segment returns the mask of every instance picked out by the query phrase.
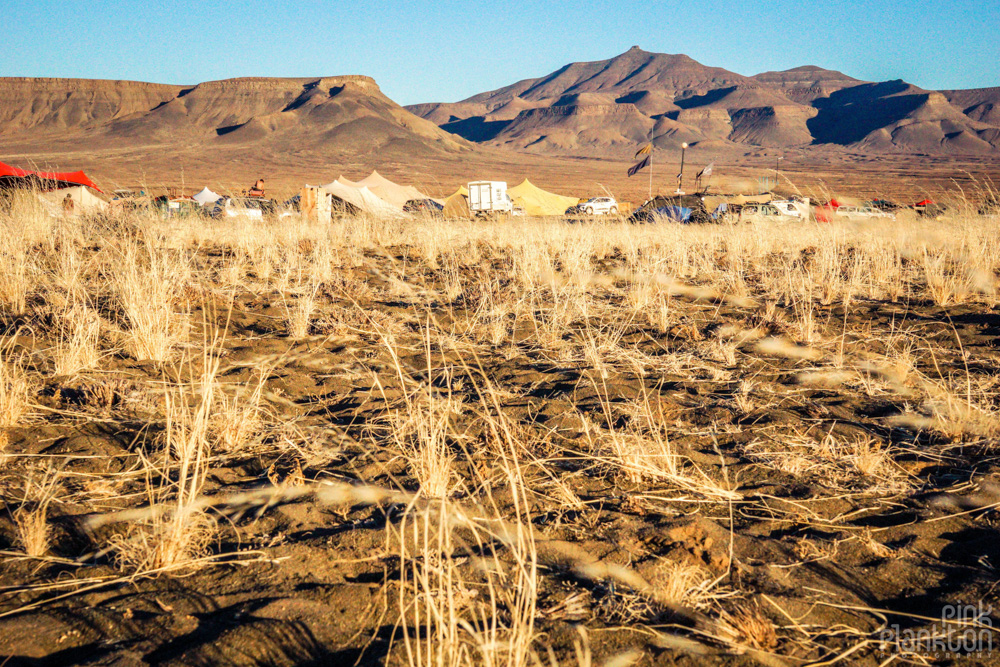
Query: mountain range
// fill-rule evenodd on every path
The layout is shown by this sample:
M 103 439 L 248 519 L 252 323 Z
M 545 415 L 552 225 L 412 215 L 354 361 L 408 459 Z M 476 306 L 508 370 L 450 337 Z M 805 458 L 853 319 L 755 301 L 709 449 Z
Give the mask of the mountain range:
M 525 80 L 457 102 L 410 105 L 407 109 L 448 131 L 471 141 L 542 154 L 623 157 L 651 139 L 655 146 L 675 148 L 682 142 L 717 152 L 736 153 L 765 148 L 843 147 L 857 152 L 983 155 L 1000 153 L 1000 88 L 929 91 L 903 81 L 865 82 L 836 71 L 810 66 L 745 76 L 719 68 L 705 66 L 684 55 L 653 53 L 635 47 L 609 60 L 571 63 L 545 76 Z
M 682 141 L 732 163 L 757 164 L 779 152 L 791 158 L 783 164 L 827 165 L 884 161 L 891 153 L 906 164 L 914 153 L 930 156 L 927 162 L 968 158 L 973 167 L 1000 157 L 1000 88 L 928 91 L 902 81 L 867 82 L 815 66 L 749 76 L 702 65 L 687 56 L 650 53 L 634 48 L 610 60 L 569 64 L 546 76 L 528 79 L 454 103 L 421 104 L 403 108 L 385 95 L 371 77 L 356 75 L 296 78 L 241 78 L 184 85 L 108 80 L 0 77 L 0 160 L 23 167 L 62 170 L 86 169 L 108 182 L 131 184 L 148 180 L 161 183 L 210 182 L 225 187 L 241 187 L 261 176 L 288 185 L 345 174 L 362 175 L 376 168 L 394 178 L 443 193 L 472 178 L 521 178 L 528 172 L 556 186 L 569 181 L 610 184 L 623 193 L 633 186 L 607 159 L 627 159 L 651 137 L 656 146 L 673 151 Z
M 384 95 L 371 77 L 354 75 L 312 78 L 240 78 L 183 86 L 126 81 L 32 78 L 0 78 L 0 139 L 8 150 L 44 151 L 55 154 L 64 151 L 123 151 L 189 150 L 221 155 L 278 154 L 289 157 L 304 153 L 320 154 L 331 159 L 350 159 L 376 152 L 388 158 L 451 154 L 470 150 L 470 143 L 409 112 Z

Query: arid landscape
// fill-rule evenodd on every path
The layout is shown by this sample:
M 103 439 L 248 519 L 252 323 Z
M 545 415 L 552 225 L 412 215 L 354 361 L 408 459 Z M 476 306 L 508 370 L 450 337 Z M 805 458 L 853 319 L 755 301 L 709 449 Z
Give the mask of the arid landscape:
M 472 180 L 531 181 L 548 190 L 584 198 L 606 192 L 638 205 L 649 196 L 647 177 L 626 178 L 633 152 L 653 139 L 653 194 L 674 192 L 682 142 L 689 142 L 687 188 L 698 170 L 714 162 L 714 177 L 705 184 L 716 192 L 756 192 L 778 167 L 778 190 L 824 200 L 836 194 L 874 199 L 882 197 L 910 204 L 925 198 L 978 197 L 983 186 L 1000 182 L 1000 123 L 994 111 L 1000 88 L 928 92 L 901 81 L 867 83 L 833 71 L 808 66 L 749 77 L 700 64 L 686 56 L 651 53 L 635 48 L 607 61 L 570 64 L 548 76 L 531 79 L 457 103 L 400 106 L 384 95 L 371 77 L 354 75 L 291 79 L 248 78 L 183 85 L 64 79 L 0 78 L 0 160 L 25 166 L 86 171 L 109 192 L 118 188 L 177 189 L 189 195 L 207 185 L 219 193 L 237 193 L 262 176 L 281 197 L 295 195 L 304 183 L 325 183 L 337 177 L 358 178 L 374 170 L 439 197 Z
M 106 192 L 121 187 L 239 192 L 263 175 L 275 196 L 374 170 L 438 196 L 479 177 L 532 182 L 579 198 L 607 192 L 638 205 L 647 196 L 648 176 L 625 177 L 633 154 L 653 135 L 655 192 L 673 191 L 682 140 L 695 171 L 714 161 L 713 192 L 757 192 L 766 176 L 786 195 L 943 202 L 939 216 L 901 208 L 893 219 L 702 224 L 629 224 L 620 216 L 483 218 L 336 214 L 330 219 L 165 218 L 146 208 L 60 216 L 30 190 L 6 190 L 0 201 L 0 665 L 370 665 L 523 667 L 732 664 L 773 666 L 995 664 L 1000 488 L 1000 239 L 997 89 L 928 92 L 902 82 L 871 83 L 812 67 L 747 76 L 636 48 L 608 61 L 580 63 L 457 103 L 399 106 L 364 76 L 235 79 L 190 85 L 60 79 L 0 79 L 0 160 L 23 166 L 85 169 Z
M 4 354 L 0 401 L 4 437 L 0 649 L 10 664 L 556 664 L 589 664 L 589 654 L 661 664 L 739 661 L 811 665 L 849 655 L 853 664 L 882 664 L 881 632 L 894 623 L 919 628 L 945 604 L 995 599 L 997 390 L 996 219 L 959 214 L 945 221 L 684 227 L 522 220 L 507 223 L 349 218 L 319 226 L 300 223 L 170 222 L 110 216 L 73 223 L 48 218 L 30 199 L 17 199 L 2 211 Z

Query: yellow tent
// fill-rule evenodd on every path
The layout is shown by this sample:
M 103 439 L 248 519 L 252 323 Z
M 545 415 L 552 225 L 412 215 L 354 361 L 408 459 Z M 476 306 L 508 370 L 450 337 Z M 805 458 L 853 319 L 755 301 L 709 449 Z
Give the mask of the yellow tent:
M 468 189 L 464 186 L 460 186 L 456 192 L 444 200 L 444 207 L 441 214 L 448 218 L 467 217 L 471 215 L 468 203 Z
M 521 184 L 507 190 L 508 194 L 515 204 L 524 208 L 526 214 L 532 216 L 550 216 L 563 215 L 567 209 L 578 204 L 580 200 L 574 197 L 563 196 L 542 190 L 525 179 Z

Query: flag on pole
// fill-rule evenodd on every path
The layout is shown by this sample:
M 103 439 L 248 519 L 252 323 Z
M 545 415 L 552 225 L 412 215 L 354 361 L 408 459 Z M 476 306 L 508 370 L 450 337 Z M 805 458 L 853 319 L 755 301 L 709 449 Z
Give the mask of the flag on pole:
M 697 176 L 695 177 L 699 179 L 703 177 L 710 177 L 713 171 L 714 165 L 714 161 L 708 165 L 698 172 Z
M 648 155 L 639 162 L 629 168 L 627 173 L 628 177 L 633 176 L 648 165 L 650 161 L 650 157 Z
M 649 143 L 637 151 L 634 157 L 637 159 L 640 155 L 646 155 L 651 153 L 652 149 L 652 145 L 653 144 Z

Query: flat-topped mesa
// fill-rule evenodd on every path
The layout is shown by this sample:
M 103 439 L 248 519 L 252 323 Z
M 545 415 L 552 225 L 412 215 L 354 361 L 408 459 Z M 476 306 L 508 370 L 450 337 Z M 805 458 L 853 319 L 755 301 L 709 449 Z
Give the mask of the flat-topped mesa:
M 236 155 L 257 155 L 266 150 L 272 153 L 301 152 L 305 136 L 310 150 L 355 158 L 381 151 L 397 155 L 439 155 L 471 148 L 463 140 L 410 113 L 383 94 L 373 77 L 350 74 L 312 77 L 241 77 L 204 82 L 188 86 L 77 79 L 0 79 L 0 136 L 5 147 L 21 146 L 33 149 L 42 143 L 71 150 L 113 150 L 160 147 L 176 150 L 206 145 Z
M 184 90 L 184 86 L 143 82 L 88 79 L 6 77 L 0 79 L 0 136 L 27 130 L 51 133 L 97 126 L 115 119 L 146 112 L 174 98 Z
M 8 136 L 29 131 L 46 136 L 69 135 L 82 130 L 91 131 L 117 124 L 119 129 L 134 137 L 162 131 L 179 120 L 209 127 L 230 126 L 247 122 L 253 118 L 287 109 L 291 105 L 320 104 L 325 99 L 342 94 L 378 99 L 380 103 L 393 104 L 383 94 L 375 80 L 368 76 L 349 74 L 320 77 L 242 77 L 210 81 L 189 85 L 162 84 L 120 80 L 10 77 L 0 79 L 0 136 Z
M 93 79 L 54 77 L 0 77 L 0 89 L 31 88 L 37 90 L 57 90 L 64 91 L 68 89 L 83 90 L 136 90 L 157 89 L 172 90 L 181 89 L 186 86 L 178 84 L 166 84 L 127 80 Z
M 379 87 L 374 78 L 363 75 L 338 75 L 340 76 L 324 77 L 320 79 L 323 85 L 328 84 L 332 86 L 336 86 L 348 84 L 355 84 L 361 89 L 372 89 L 381 92 Z
M 239 77 L 205 82 L 186 88 L 221 89 L 227 90 L 242 89 L 267 90 L 277 87 L 302 87 L 311 85 L 322 88 L 328 88 L 341 87 L 349 85 L 361 90 L 373 92 L 381 92 L 379 86 L 373 78 L 363 75 L 337 75 L 333 76 L 309 77 Z

